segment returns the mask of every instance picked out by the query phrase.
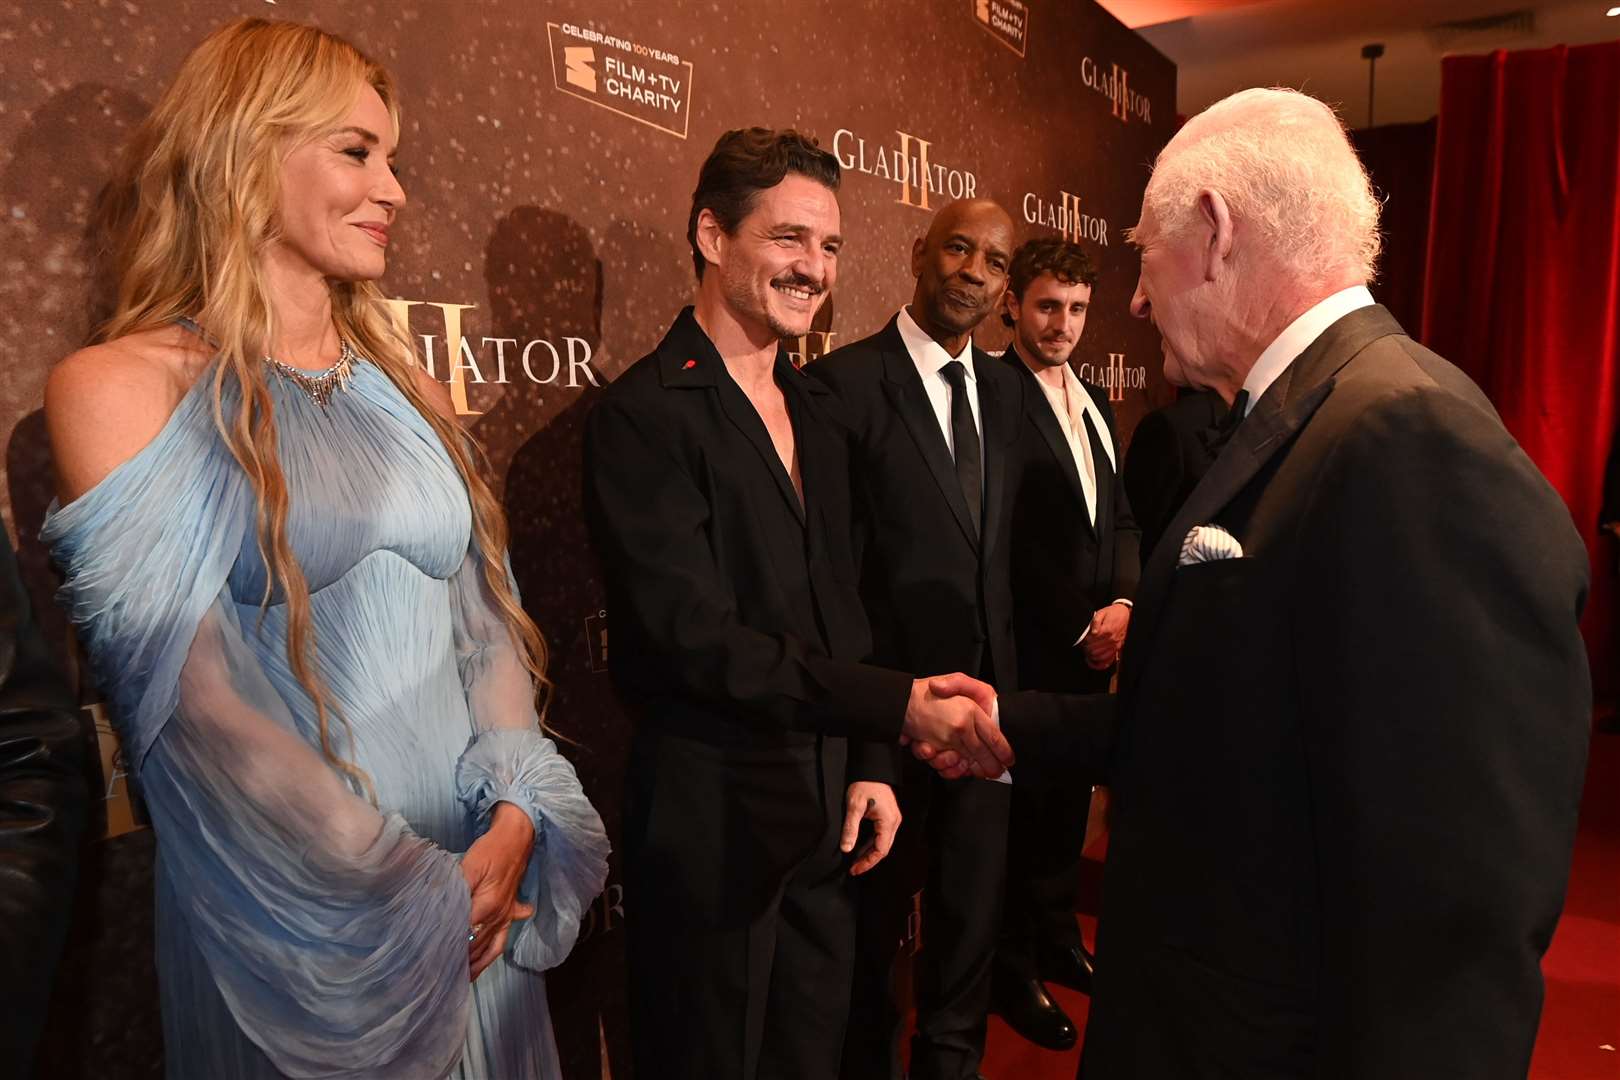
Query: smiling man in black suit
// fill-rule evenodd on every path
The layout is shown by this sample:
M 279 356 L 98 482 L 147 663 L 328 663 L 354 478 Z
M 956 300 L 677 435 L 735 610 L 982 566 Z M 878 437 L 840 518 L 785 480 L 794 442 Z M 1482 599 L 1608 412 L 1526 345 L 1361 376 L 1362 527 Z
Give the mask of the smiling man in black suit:
M 863 552 L 862 596 L 873 625 L 876 661 L 907 672 L 962 671 L 1005 689 L 1017 685 L 1006 523 L 1022 414 L 1022 381 L 1006 365 L 973 345 L 972 332 L 1000 301 L 1012 255 L 1012 224 L 1004 209 L 989 200 L 963 200 L 943 207 L 911 251 L 913 298 L 877 333 L 825 356 L 806 369 L 835 390 L 856 435 L 853 462 L 857 528 Z M 974 1076 L 983 1051 L 992 959 L 999 919 L 1010 787 L 978 779 L 944 780 L 910 763 L 900 797 L 910 824 L 901 845 L 926 861 L 925 943 L 917 964 L 917 1033 L 912 1045 L 910 1075 L 915 1080 L 963 1080 Z M 894 943 L 904 926 L 917 858 L 906 858 L 880 870 L 863 895 L 862 943 L 845 1080 L 897 1075 L 896 1037 L 901 1019 L 889 992 Z
M 819 1079 L 836 1075 L 847 1016 L 855 933 L 852 875 L 867 871 L 885 857 L 901 821 L 891 786 L 899 739 L 947 740 L 977 759 L 980 774 L 997 776 L 1012 758 L 990 720 L 965 698 L 941 699 L 911 675 L 865 665 L 873 643 L 857 590 L 850 508 L 848 435 L 830 391 L 794 368 L 780 342 L 803 334 L 834 283 L 841 244 L 837 161 L 799 133 L 752 128 L 724 134 L 703 166 L 692 202 L 688 233 L 699 283 L 695 305 L 683 310 L 656 350 L 621 374 L 591 413 L 585 436 L 586 511 L 594 543 L 603 560 L 613 627 L 612 676 L 636 726 L 628 766 L 624 838 L 632 1047 L 637 1075 L 664 1080 Z M 868 846 L 854 851 L 863 820 L 873 823 Z

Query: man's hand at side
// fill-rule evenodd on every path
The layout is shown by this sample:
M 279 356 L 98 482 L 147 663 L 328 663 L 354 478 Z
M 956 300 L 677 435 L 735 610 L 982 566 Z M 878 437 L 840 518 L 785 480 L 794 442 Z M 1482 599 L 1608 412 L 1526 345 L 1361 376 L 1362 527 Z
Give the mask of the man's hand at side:
M 846 853 L 854 851 L 862 820 L 872 820 L 873 834 L 870 842 L 857 854 L 849 872 L 858 876 L 875 867 L 890 852 L 901 821 L 901 814 L 892 788 L 886 783 L 860 781 L 849 785 L 846 792 L 845 818 L 839 848 Z
M 1094 614 L 1084 641 L 1082 644 L 1088 665 L 1097 670 L 1104 670 L 1112 666 L 1116 661 L 1125 639 L 1131 615 L 1131 607 L 1121 603 L 1114 603 L 1097 610 Z

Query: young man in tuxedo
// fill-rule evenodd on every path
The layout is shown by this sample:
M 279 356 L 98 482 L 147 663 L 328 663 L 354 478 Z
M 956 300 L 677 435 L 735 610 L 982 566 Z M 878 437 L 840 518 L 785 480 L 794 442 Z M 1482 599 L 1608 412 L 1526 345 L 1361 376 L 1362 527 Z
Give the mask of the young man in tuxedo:
M 1004 689 L 1017 685 L 1007 527 L 1023 408 L 1023 379 L 972 343 L 972 332 L 1000 301 L 1012 255 L 1012 224 L 1005 210 L 989 200 L 966 200 L 943 206 L 910 253 L 915 293 L 881 331 L 817 360 L 806 369 L 835 391 L 854 432 L 855 514 L 862 554 L 861 592 L 873 626 L 876 661 L 907 672 L 962 671 Z M 982 1056 L 1004 871 L 1009 785 L 980 779 L 942 780 L 909 760 L 900 800 L 909 823 L 900 843 L 915 854 L 881 870 L 863 892 L 862 939 L 845 1079 L 898 1076 L 897 1037 L 901 1019 L 891 997 L 891 966 L 911 905 L 917 861 L 926 861 L 924 944 L 916 965 L 917 1030 L 909 1059 L 912 1080 L 971 1080 Z
M 1019 445 L 1023 466 L 1011 497 L 1009 539 L 1019 688 L 1087 694 L 1106 693 L 1128 627 L 1139 571 L 1139 536 L 1119 472 L 1113 410 L 1104 391 L 1081 382 L 1069 363 L 1083 332 L 1096 276 L 1083 247 L 1059 237 L 1042 237 L 1021 244 L 1011 262 L 1003 319 L 1014 331 L 1003 359 L 1024 383 L 1024 414 Z M 996 959 L 993 1005 L 1021 1035 L 1050 1050 L 1069 1049 L 1078 1037 L 1072 1021 L 1046 991 L 1042 979 L 1090 992 L 1093 960 L 1081 937 L 1075 915 L 1091 787 L 1077 782 L 1056 787 L 1022 784 L 1013 786 L 1005 910 Z
M 901 822 L 891 785 L 900 738 L 953 741 L 989 776 L 1002 773 L 1011 756 L 988 718 L 966 699 L 942 700 L 912 676 L 863 664 L 873 647 L 857 589 L 846 432 L 830 390 L 795 370 L 780 342 L 803 334 L 834 283 L 841 244 L 837 160 L 798 133 L 754 128 L 724 134 L 701 169 L 687 229 L 698 280 L 696 303 L 681 312 L 659 346 L 616 380 L 589 416 L 585 437 L 586 510 L 592 539 L 603 560 L 614 635 L 611 675 L 634 721 L 624 835 L 632 1047 L 637 1075 L 682 1080 L 835 1076 L 847 1017 L 855 927 L 851 876 L 882 861 Z M 873 823 L 869 845 L 854 851 L 863 820 Z

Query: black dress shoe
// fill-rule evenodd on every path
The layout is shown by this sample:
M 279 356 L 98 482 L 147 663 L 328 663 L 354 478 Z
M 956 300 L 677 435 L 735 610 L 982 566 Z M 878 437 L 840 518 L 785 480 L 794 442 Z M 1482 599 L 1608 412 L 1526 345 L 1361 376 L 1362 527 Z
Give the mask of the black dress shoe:
M 1087 994 L 1091 994 L 1095 968 L 1095 959 L 1082 945 L 1041 950 L 1038 959 L 1040 978 Z
M 993 997 L 992 1008 L 1019 1034 L 1036 1045 L 1050 1050 L 1061 1051 L 1071 1049 L 1077 1042 L 1077 1028 L 1059 1005 L 1051 998 L 1039 980 L 998 980 Z

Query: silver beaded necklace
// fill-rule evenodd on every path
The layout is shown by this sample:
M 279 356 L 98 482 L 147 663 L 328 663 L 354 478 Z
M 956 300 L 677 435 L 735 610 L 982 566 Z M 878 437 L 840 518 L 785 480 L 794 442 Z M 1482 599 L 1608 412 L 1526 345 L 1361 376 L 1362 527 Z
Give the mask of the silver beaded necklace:
M 335 392 L 348 389 L 353 373 L 353 362 L 360 358 L 347 340 L 340 339 L 340 356 L 333 365 L 321 372 L 307 372 L 265 355 L 264 360 L 275 372 L 294 383 L 316 406 L 326 408 Z
M 361 358 L 347 340 L 340 338 L 340 355 L 336 362 L 324 371 L 308 372 L 294 367 L 267 355 L 263 357 L 263 362 L 278 374 L 292 382 L 317 406 L 326 408 L 336 392 L 347 389 L 352 380 L 354 363 Z M 180 317 L 177 322 L 210 344 L 217 346 L 217 342 L 193 320 L 187 317 Z

